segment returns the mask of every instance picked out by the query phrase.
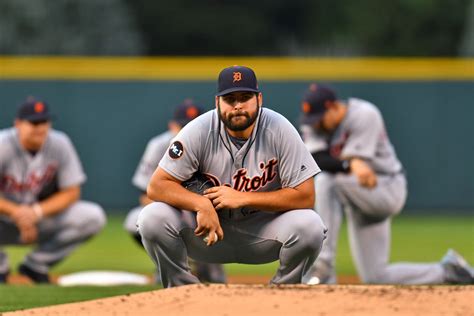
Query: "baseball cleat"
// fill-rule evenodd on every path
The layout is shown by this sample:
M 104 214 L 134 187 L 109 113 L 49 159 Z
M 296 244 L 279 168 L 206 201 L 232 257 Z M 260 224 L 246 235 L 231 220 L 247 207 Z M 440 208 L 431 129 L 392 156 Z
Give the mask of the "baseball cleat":
M 467 262 L 462 256 L 452 249 L 449 249 L 445 256 L 442 258 L 441 263 L 444 269 L 445 273 L 445 282 L 453 284 L 474 284 L 474 270 Z
M 226 283 L 227 281 L 226 275 L 223 267 L 221 264 L 213 263 L 206 263 L 196 262 L 196 275 L 201 282 L 208 283 Z
M 18 272 L 23 275 L 27 277 L 35 283 L 50 283 L 49 276 L 48 274 L 38 272 L 31 269 L 31 268 L 24 264 L 20 264 L 18 268 Z
M 0 284 L 4 284 L 7 283 L 8 275 L 9 275 L 9 271 L 2 273 L 0 273 Z
M 311 276 L 309 279 L 305 280 L 304 284 L 309 285 L 316 285 L 321 284 L 321 283 L 320 279 L 316 276 Z
M 302 277 L 302 283 L 307 285 L 330 284 L 336 284 L 336 279 L 334 273 L 331 273 L 331 269 L 328 263 L 321 260 L 317 260 L 306 274 Z

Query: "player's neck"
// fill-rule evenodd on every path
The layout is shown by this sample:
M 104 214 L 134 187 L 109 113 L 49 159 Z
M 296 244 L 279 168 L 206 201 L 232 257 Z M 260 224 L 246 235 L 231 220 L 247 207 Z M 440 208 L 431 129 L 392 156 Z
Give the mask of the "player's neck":
M 38 152 L 41 148 L 43 144 L 39 144 L 34 142 L 31 142 L 25 139 L 19 138 L 19 143 L 22 148 L 26 151 L 31 152 Z
M 346 116 L 348 108 L 347 109 L 347 105 L 341 102 L 339 102 L 338 105 L 339 109 L 339 113 L 338 124 L 339 124 L 343 121 Z

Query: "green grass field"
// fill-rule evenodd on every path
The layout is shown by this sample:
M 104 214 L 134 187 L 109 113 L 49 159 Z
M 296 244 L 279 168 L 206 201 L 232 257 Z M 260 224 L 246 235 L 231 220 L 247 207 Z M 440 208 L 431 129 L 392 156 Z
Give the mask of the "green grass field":
M 454 248 L 464 256 L 469 262 L 474 263 L 474 217 L 470 216 L 402 216 L 395 219 L 392 226 L 392 244 L 391 261 L 437 262 L 444 254 L 448 248 Z M 147 274 L 151 274 L 155 268 L 146 254 L 125 232 L 122 228 L 123 216 L 114 215 L 109 217 L 108 224 L 101 234 L 88 242 L 50 272 L 54 274 L 64 274 L 88 270 L 116 270 Z M 39 286 L 1 285 L 0 290 L 0 312 L 77 301 L 150 290 L 159 288 L 155 286 L 78 287 Z M 344 275 L 354 275 L 355 271 L 348 246 L 346 230 L 344 225 L 340 237 L 337 264 L 338 273 Z M 270 276 L 276 270 L 277 262 L 269 264 L 257 265 L 227 264 L 226 269 L 229 275 L 244 274 L 250 275 L 255 274 Z M 6 252 L 9 256 L 13 273 L 24 255 L 28 252 L 29 247 L 5 247 Z

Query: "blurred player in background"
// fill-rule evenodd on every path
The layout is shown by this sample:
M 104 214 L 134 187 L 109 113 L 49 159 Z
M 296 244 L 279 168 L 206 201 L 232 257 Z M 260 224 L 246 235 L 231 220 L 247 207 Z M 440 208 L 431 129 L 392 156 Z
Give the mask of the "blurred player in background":
M 49 272 L 50 268 L 68 256 L 75 248 L 100 231 L 107 221 L 103 209 L 97 204 L 80 200 L 81 186 L 86 180 L 79 158 L 68 136 L 51 128 L 51 116 L 47 103 L 30 98 L 18 108 L 14 127 L 0 131 L 0 245 L 38 244 L 19 266 L 19 272 L 37 283 L 50 283 Z M 0 251 L 0 283 L 5 283 L 10 270 L 7 255 Z
M 127 216 L 124 223 L 124 227 L 134 238 L 141 246 L 141 238 L 137 230 L 136 224 L 141 209 L 153 201 L 147 197 L 146 190 L 151 177 L 157 167 L 159 162 L 169 147 L 171 141 L 185 125 L 202 113 L 202 109 L 198 106 L 191 99 L 187 99 L 175 108 L 173 119 L 168 122 L 168 130 L 165 132 L 151 139 L 148 143 L 145 151 L 138 167 L 134 175 L 132 182 L 142 192 L 139 198 L 140 205 L 131 210 Z M 194 271 L 202 282 L 222 283 L 226 283 L 226 277 L 222 264 L 216 264 L 191 262 Z M 161 274 L 157 271 L 157 279 Z M 157 283 L 162 282 L 158 279 Z
M 315 177 L 316 196 L 315 208 L 328 228 L 328 237 L 324 244 L 320 255 L 309 272 L 305 275 L 304 282 L 309 284 L 324 283 L 336 283 L 335 259 L 339 231 L 344 211 L 348 222 L 349 238 L 352 253 L 358 273 L 363 283 L 430 284 L 451 283 L 468 284 L 474 281 L 473 270 L 460 255 L 450 249 L 440 263 L 403 263 L 389 264 L 391 218 L 402 210 L 407 196 L 407 183 L 403 168 L 388 137 L 381 113 L 374 105 L 364 100 L 352 98 L 345 102 L 338 100 L 334 91 L 328 87 L 312 84 L 306 94 L 302 106 L 302 134 L 306 145 L 323 172 Z

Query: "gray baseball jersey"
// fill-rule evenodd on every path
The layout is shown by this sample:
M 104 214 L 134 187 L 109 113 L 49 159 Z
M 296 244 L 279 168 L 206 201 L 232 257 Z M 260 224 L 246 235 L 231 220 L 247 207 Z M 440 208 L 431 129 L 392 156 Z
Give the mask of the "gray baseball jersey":
M 328 149 L 334 158 L 354 157 L 366 158 L 370 165 L 377 173 L 388 174 L 398 173 L 402 170 L 402 166 L 396 155 L 395 151 L 387 135 L 385 125 L 381 113 L 373 104 L 361 99 L 352 98 L 347 101 L 348 110 L 344 119 L 332 134 L 327 134 L 319 132 L 309 126 L 302 126 L 301 129 L 306 146 L 310 152 L 315 152 Z
M 152 259 L 160 268 L 163 285 L 167 287 L 200 282 L 197 278 L 189 272 L 186 262 L 187 256 L 201 262 L 218 263 L 236 262 L 257 264 L 279 260 L 281 264 L 271 282 L 277 284 L 301 282 L 301 277 L 307 271 L 318 254 L 326 233 L 326 229 L 318 214 L 311 209 L 295 209 L 284 212 L 262 212 L 256 209 L 246 208 L 219 211 L 219 220 L 226 237 L 211 247 L 207 247 L 201 238 L 194 234 L 197 222 L 195 213 L 179 210 L 163 202 L 156 202 L 148 205 L 141 211 L 138 221 L 139 230 L 145 248 Z M 204 173 L 217 185 L 226 185 L 243 192 L 270 191 L 295 187 L 317 174 L 320 170 L 303 143 L 295 128 L 282 115 L 265 108 L 260 108 L 258 117 L 251 135 L 248 140 L 231 139 L 221 121 L 216 110 L 209 111 L 187 124 L 172 141 L 167 153 L 163 157 L 159 164 L 162 169 L 177 179 L 183 181 L 188 179 L 197 171 Z
M 159 166 L 175 178 L 182 181 L 187 180 L 198 170 L 213 179 L 216 185 L 227 185 L 239 191 L 273 191 L 287 187 L 294 187 L 317 174 L 320 170 L 301 140 L 296 130 L 285 117 L 267 108 L 261 108 L 255 127 L 249 140 L 240 148 L 236 147 L 222 126 L 216 110 L 210 111 L 202 115 L 187 125 L 183 129 L 173 140 L 167 154 L 160 161 Z
M 360 185 L 357 178 L 351 174 L 339 173 L 322 173 L 316 177 L 315 188 L 318 193 L 315 207 L 328 227 L 328 235 L 320 255 L 304 278 L 304 282 L 312 283 L 316 276 L 316 282 L 331 283 L 336 282 L 335 262 L 339 230 L 340 230 L 344 212 L 347 219 L 351 250 L 358 273 L 363 282 L 389 284 L 393 283 L 414 284 L 442 283 L 444 279 L 443 270 L 439 263 L 397 263 L 389 264 L 390 242 L 390 229 L 391 217 L 399 213 L 403 207 L 407 194 L 406 180 L 401 165 L 389 140 L 381 114 L 373 104 L 359 99 L 348 99 L 348 110 L 343 120 L 333 133 L 329 135 L 315 132 L 310 126 L 302 127 L 303 136 L 308 149 L 312 152 L 328 149 L 334 158 L 355 157 L 365 158 L 377 174 L 377 184 L 374 188 L 368 189 Z
M 68 136 L 61 132 L 54 130 L 50 130 L 45 143 L 41 150 L 34 155 L 31 154 L 20 145 L 16 128 L 10 128 L 0 131 L 0 195 L 5 198 L 14 202 L 24 204 L 31 204 L 45 199 L 61 189 L 82 184 L 86 180 L 86 176 L 83 171 L 79 158 Z
M 158 165 L 161 159 L 164 155 L 169 147 L 170 142 L 175 135 L 171 131 L 167 131 L 151 139 L 148 143 L 144 153 L 133 177 L 132 182 L 136 187 L 143 191 L 146 191 L 148 183 L 150 179 Z

